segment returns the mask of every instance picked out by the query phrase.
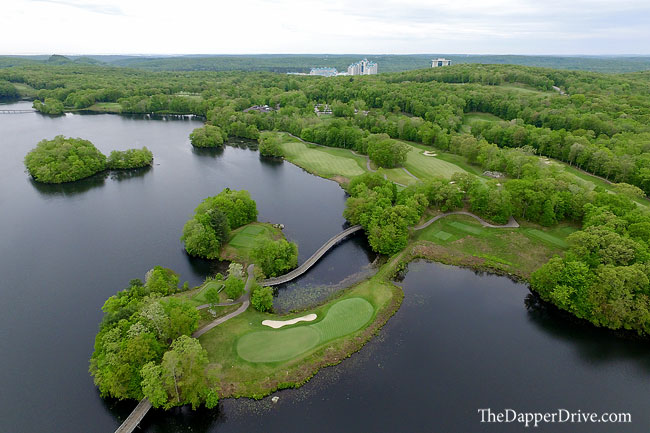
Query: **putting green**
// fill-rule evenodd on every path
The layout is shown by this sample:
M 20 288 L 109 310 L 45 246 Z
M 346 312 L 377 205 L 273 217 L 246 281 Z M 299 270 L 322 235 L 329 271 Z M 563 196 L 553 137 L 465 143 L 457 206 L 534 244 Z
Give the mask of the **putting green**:
M 284 361 L 293 358 L 317 345 L 320 339 L 320 333 L 309 326 L 302 326 L 284 330 L 272 331 L 260 331 L 247 334 L 240 338 L 237 343 L 237 351 L 240 357 L 251 362 L 275 362 Z
M 374 308 L 369 302 L 362 298 L 350 298 L 338 302 L 329 309 L 325 318 L 319 322 L 308 325 L 320 331 L 321 335 L 321 342 L 325 342 L 351 333 L 358 330 L 370 320 L 374 312 Z
M 236 349 L 239 356 L 248 362 L 279 362 L 293 358 L 323 343 L 359 330 L 371 319 L 374 312 L 372 304 L 362 298 L 349 298 L 338 302 L 330 307 L 324 319 L 314 324 L 298 326 L 282 330 L 273 330 L 252 332 L 241 337 L 237 342 Z

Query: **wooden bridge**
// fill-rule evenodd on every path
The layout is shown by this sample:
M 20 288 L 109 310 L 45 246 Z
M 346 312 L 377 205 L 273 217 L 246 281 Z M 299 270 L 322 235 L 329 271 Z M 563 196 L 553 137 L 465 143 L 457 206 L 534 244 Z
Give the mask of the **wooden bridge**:
M 0 114 L 16 114 L 29 113 L 33 113 L 37 111 L 35 110 L 15 110 L 8 109 L 10 110 L 0 110 Z
M 290 281 L 302 275 L 316 263 L 322 256 L 343 239 L 352 234 L 362 229 L 361 225 L 355 225 L 338 234 L 330 239 L 322 246 L 308 259 L 299 267 L 281 276 L 264 280 L 259 283 L 263 286 L 270 286 L 279 285 Z
M 133 411 L 114 433 L 129 433 L 133 432 L 150 409 L 151 409 L 152 405 L 147 398 L 145 398 L 139 402 L 139 403 Z

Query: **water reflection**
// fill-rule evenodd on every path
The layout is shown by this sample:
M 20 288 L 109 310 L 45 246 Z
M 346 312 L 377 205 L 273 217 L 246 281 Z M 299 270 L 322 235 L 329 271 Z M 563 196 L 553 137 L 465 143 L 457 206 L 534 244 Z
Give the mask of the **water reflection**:
M 92 189 L 99 187 L 104 186 L 107 178 L 113 181 L 120 182 L 143 177 L 154 168 L 150 166 L 141 168 L 124 170 L 116 170 L 104 171 L 83 179 L 72 182 L 61 183 L 57 184 L 49 184 L 35 181 L 30 175 L 29 181 L 38 192 L 46 196 L 73 196 L 84 193 Z

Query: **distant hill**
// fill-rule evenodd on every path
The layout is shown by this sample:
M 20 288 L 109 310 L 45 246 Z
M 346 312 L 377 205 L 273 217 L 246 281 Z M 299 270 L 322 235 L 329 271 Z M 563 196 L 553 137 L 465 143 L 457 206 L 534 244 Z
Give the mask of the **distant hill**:
M 313 67 L 334 67 L 341 71 L 345 71 L 348 65 L 365 57 L 378 63 L 380 72 L 396 72 L 430 67 L 431 58 L 443 57 L 451 59 L 454 64 L 464 63 L 507 64 L 612 73 L 632 72 L 650 70 L 650 56 L 535 56 L 513 55 L 471 55 L 449 54 L 385 55 L 348 54 L 344 55 L 313 54 L 290 55 L 286 54 L 267 54 L 263 55 L 198 55 L 176 56 L 132 56 L 116 55 L 104 56 L 98 55 L 76 56 L 0 56 L 0 67 L 18 66 L 32 63 L 65 64 L 72 62 L 79 63 L 98 64 L 158 71 L 228 71 L 232 70 L 253 71 L 266 71 L 282 73 L 291 72 L 307 72 Z

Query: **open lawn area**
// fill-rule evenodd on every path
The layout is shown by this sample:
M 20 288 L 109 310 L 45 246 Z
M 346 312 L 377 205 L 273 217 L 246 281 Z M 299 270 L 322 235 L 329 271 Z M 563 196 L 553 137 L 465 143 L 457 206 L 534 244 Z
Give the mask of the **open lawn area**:
M 374 277 L 345 291 L 340 297 L 313 309 L 283 316 L 258 312 L 252 308 L 213 329 L 200 337 L 201 344 L 208 352 L 210 366 L 220 379 L 220 392 L 221 396 L 249 396 L 260 397 L 275 389 L 301 383 L 309 379 L 318 368 L 338 362 L 360 347 L 394 311 L 401 299 L 402 293 L 400 289 L 379 277 Z M 313 322 L 300 322 L 274 331 L 261 324 L 263 320 L 286 320 L 302 316 L 307 313 L 314 313 L 319 318 Z
M 21 98 L 31 98 L 36 97 L 37 93 L 37 90 L 27 84 L 14 82 L 13 85 L 19 93 Z
M 113 113 L 117 113 L 121 112 L 121 104 L 117 103 L 105 102 L 100 102 L 102 103 L 97 103 L 82 110 L 86 111 L 101 112 Z
M 241 227 L 231 232 L 229 242 L 223 246 L 220 257 L 223 260 L 235 261 L 240 263 L 247 264 L 252 263 L 251 253 L 255 246 L 266 240 L 272 240 L 285 239 L 282 231 L 268 223 L 254 222 Z
M 579 228 L 568 225 L 559 225 L 552 228 L 547 228 L 523 222 L 520 228 L 513 229 L 491 228 L 484 227 L 471 217 L 460 215 L 452 215 L 441 219 L 422 230 L 413 232 L 413 239 L 428 241 L 443 247 L 449 252 L 455 255 L 471 256 L 480 260 L 485 266 L 526 277 L 555 254 L 562 254 L 567 247 L 566 237 Z
M 282 137 L 282 142 L 281 146 L 287 160 L 313 174 L 330 179 L 339 176 L 350 178 L 362 174 L 366 171 L 366 162 L 365 158 L 354 154 L 349 150 L 345 149 L 324 147 L 306 144 L 284 133 L 280 133 Z

